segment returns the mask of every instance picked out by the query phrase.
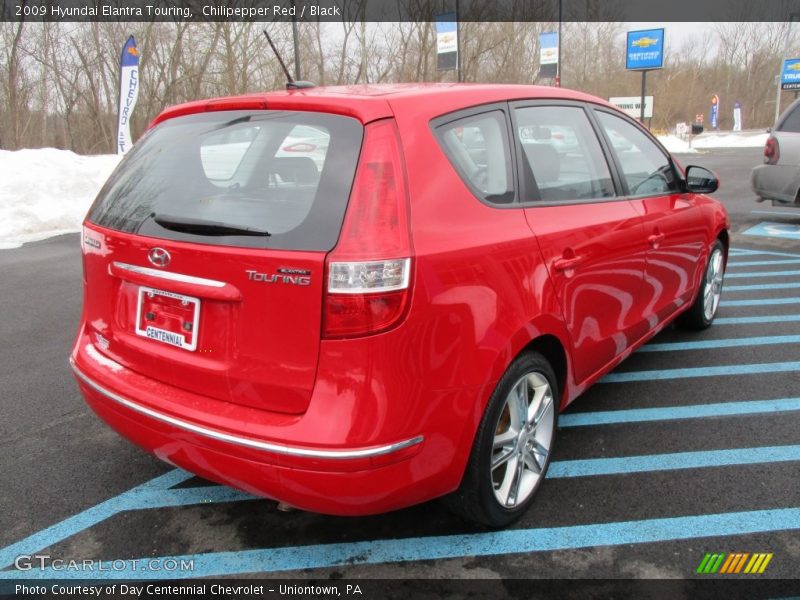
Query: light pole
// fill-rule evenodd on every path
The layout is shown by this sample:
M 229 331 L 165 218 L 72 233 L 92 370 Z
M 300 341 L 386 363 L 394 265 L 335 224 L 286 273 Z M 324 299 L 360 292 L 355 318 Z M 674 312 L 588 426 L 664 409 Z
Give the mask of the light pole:
M 561 53 L 562 39 L 561 41 L 562 33 L 562 20 L 563 16 L 562 11 L 562 0 L 559 0 L 558 5 L 558 53 L 556 67 L 556 86 L 561 88 L 561 65 L 562 57 Z
M 798 13 L 791 13 L 787 27 L 787 30 L 784 38 L 784 42 L 780 60 L 777 83 L 775 109 L 775 115 L 773 125 L 777 124 L 780 114 L 780 105 L 782 86 L 781 82 L 784 62 L 787 57 L 789 41 L 790 40 L 792 25 L 796 17 L 800 16 Z

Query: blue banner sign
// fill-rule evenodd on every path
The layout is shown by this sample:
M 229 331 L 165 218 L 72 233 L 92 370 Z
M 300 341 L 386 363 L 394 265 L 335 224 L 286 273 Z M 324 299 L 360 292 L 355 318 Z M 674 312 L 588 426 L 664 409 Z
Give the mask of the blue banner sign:
M 558 73 L 558 64 L 559 60 L 558 49 L 558 32 L 545 32 L 540 34 L 540 77 L 555 78 Z
M 800 89 L 800 59 L 786 59 L 783 63 L 783 67 L 781 75 L 781 90 L 795 90 Z
M 632 31 L 627 33 L 626 57 L 626 69 L 631 70 L 641 70 L 658 69 L 663 68 L 664 42 L 664 28 L 648 30 Z
M 450 70 L 458 68 L 458 30 L 456 14 L 454 11 L 435 15 L 435 21 L 437 48 L 437 70 Z
M 711 97 L 711 102 L 710 121 L 712 129 L 718 129 L 718 124 L 719 102 L 719 96 L 715 94 Z
M 119 95 L 118 118 L 117 153 L 124 154 L 129 151 L 133 144 L 130 129 L 130 120 L 137 101 L 139 88 L 139 77 L 138 73 L 139 63 L 139 54 L 134 36 L 130 35 L 123 47 L 120 60 L 120 82 Z

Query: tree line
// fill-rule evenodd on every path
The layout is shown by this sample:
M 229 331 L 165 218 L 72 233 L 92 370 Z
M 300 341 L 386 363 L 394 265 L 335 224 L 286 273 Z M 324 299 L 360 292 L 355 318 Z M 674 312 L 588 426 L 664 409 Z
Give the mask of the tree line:
M 288 66 L 294 65 L 291 23 L 18 23 L 0 22 L 0 149 L 55 147 L 86 154 L 115 152 L 119 53 L 128 35 L 135 34 L 140 54 L 140 91 L 131 127 L 135 139 L 166 106 L 201 98 L 283 89 L 286 79 L 262 32 L 265 25 Z M 652 128 L 668 130 L 680 121 L 691 122 L 698 113 L 708 114 L 712 94 L 720 95 L 720 129 L 731 129 L 733 101 L 741 102 L 744 128 L 765 128 L 771 125 L 775 114 L 776 79 L 785 45 L 788 57 L 799 55 L 798 34 L 786 23 L 710 23 L 700 31 L 671 44 L 671 33 L 686 24 L 669 24 L 666 29 L 665 69 L 648 73 L 648 95 L 655 96 Z M 303 22 L 298 24 L 301 76 L 321 85 L 375 83 L 455 81 L 455 72 L 436 70 L 436 35 L 432 22 L 368 23 L 344 19 L 335 23 Z M 554 23 L 524 22 L 470 22 L 461 24 L 461 57 L 464 82 L 552 84 L 539 76 L 539 33 L 557 29 Z M 562 85 L 603 97 L 640 95 L 640 74 L 625 70 L 625 34 L 628 24 L 608 22 L 573 22 L 562 24 Z M 795 98 L 792 92 L 781 93 L 782 108 Z

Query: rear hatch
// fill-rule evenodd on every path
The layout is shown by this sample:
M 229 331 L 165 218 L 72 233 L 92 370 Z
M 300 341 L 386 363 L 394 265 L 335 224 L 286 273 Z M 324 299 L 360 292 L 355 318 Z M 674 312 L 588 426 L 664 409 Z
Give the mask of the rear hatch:
M 134 371 L 176 387 L 223 400 L 279 412 L 298 413 L 306 410 L 314 384 L 320 342 L 326 254 L 336 245 L 354 176 L 364 130 L 356 119 L 323 113 L 263 110 L 206 112 L 168 119 L 146 134 L 119 166 L 100 193 L 87 218 L 82 239 L 86 282 L 85 319 L 98 351 Z

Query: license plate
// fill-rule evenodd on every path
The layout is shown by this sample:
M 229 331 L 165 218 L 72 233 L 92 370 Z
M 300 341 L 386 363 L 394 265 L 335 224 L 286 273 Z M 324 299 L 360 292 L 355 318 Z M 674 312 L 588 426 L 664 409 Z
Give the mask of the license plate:
M 193 297 L 148 287 L 140 286 L 138 294 L 135 334 L 163 343 L 191 351 L 197 350 L 197 343 L 200 309 L 200 299 Z

